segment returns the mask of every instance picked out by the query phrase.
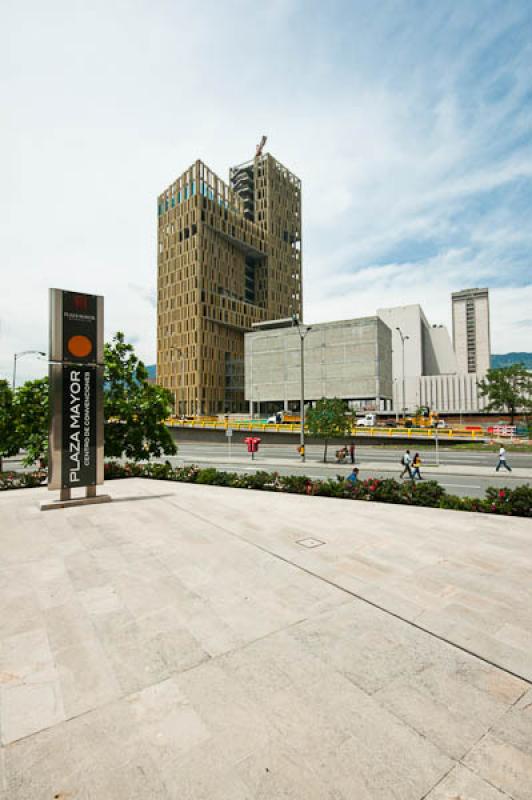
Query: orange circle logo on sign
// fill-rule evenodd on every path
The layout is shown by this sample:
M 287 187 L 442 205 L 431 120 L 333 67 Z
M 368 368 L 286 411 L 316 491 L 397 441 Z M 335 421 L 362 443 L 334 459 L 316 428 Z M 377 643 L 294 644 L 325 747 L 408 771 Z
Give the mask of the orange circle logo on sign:
M 70 354 L 76 357 L 86 357 L 92 352 L 92 343 L 90 339 L 83 335 L 76 335 L 71 337 L 68 341 L 67 347 Z

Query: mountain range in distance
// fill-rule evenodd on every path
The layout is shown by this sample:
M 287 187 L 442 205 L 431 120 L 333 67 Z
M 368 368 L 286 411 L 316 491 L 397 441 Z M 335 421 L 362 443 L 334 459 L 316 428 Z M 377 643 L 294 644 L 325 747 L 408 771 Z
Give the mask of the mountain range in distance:
M 528 369 L 532 369 L 532 353 L 526 352 L 512 352 L 504 354 L 491 354 L 491 367 L 494 368 L 506 367 L 518 364 L 523 364 Z

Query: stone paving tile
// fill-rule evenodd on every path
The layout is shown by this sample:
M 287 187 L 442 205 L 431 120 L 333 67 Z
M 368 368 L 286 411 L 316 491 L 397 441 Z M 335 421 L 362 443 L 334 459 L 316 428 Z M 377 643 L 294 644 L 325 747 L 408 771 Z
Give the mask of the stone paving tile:
M 109 774 L 127 764 L 131 764 L 142 767 L 146 755 L 139 746 L 133 722 L 134 718 L 127 703 L 119 701 L 53 727 L 34 736 L 27 737 L 8 746 L 5 751 L 7 797 L 19 800 L 49 800 L 56 794 L 63 794 L 65 798 L 102 798 L 101 794 L 89 789 L 93 774 Z M 108 798 L 125 799 L 127 795 L 117 793 Z
M 64 710 L 67 719 L 86 712 L 117 698 L 121 695 L 121 690 L 110 663 L 96 635 L 92 640 L 85 641 L 57 651 L 54 657 L 60 683 Z
M 224 749 L 210 742 L 194 747 L 189 753 L 175 761 L 172 766 L 165 769 L 163 776 L 169 800 L 235 800 L 256 800 L 231 763 L 225 757 Z
M 488 734 L 472 751 L 464 761 L 465 765 L 487 782 L 509 795 L 516 800 L 529 800 L 532 795 L 532 756 L 519 748 L 499 739 L 494 735 Z
M 508 800 L 508 795 L 491 786 L 476 775 L 464 767 L 459 765 L 452 770 L 430 793 L 425 800 Z
M 513 707 L 493 725 L 490 733 L 501 741 L 511 745 L 517 748 L 532 759 L 532 692 L 530 692 L 523 698 L 523 702 L 517 704 Z
M 483 778 L 519 800 L 532 797 L 532 690 L 529 689 L 509 711 L 498 719 L 489 732 L 469 754 L 465 760 L 466 765 Z
M 43 611 L 47 634 L 51 649 L 54 651 L 93 639 L 94 631 L 90 618 L 76 596 L 74 602 L 48 608 Z
M 1 686 L 0 691 L 0 702 L 2 718 L 1 731 L 2 744 L 6 744 L 29 736 L 59 723 L 65 719 L 62 694 L 59 679 L 54 679 L 41 682 L 9 686 Z
M 0 617 L 0 636 L 1 638 L 31 631 L 37 627 L 44 627 L 44 621 L 40 604 L 38 598 L 32 590 L 11 598 L 2 603 Z
M 179 629 L 163 632 L 154 631 L 149 624 L 143 625 L 141 621 L 135 621 L 123 627 L 119 625 L 111 636 L 101 635 L 102 645 L 108 659 L 112 666 L 123 693 L 128 694 L 165 679 L 175 671 L 188 669 L 209 657 L 193 636 L 185 629 Z
M 319 772 L 319 761 L 324 759 L 326 752 L 325 746 L 321 757 L 312 762 L 303 762 L 299 753 L 283 742 L 272 741 L 264 748 L 250 754 L 236 765 L 236 770 L 249 792 L 246 796 L 255 800 L 271 800 L 271 798 L 291 798 L 291 800 L 348 800 L 355 797 L 359 800 L 371 800 L 362 778 L 353 778 L 356 783 L 356 791 L 345 794 L 338 787 L 338 781 L 333 785 L 327 782 Z
M 374 696 L 379 702 L 450 756 L 458 760 L 462 758 L 487 730 L 507 710 L 507 704 L 498 698 L 455 679 L 453 675 L 448 673 L 446 666 L 440 667 L 434 665 L 405 678 L 397 679 Z
M 456 619 L 456 615 L 448 615 L 444 609 L 439 612 L 427 612 L 417 618 L 416 623 L 441 637 L 450 641 L 467 650 L 480 655 L 485 659 L 508 671 L 520 676 L 527 680 L 532 682 L 532 661 L 530 657 L 530 652 L 526 648 L 526 636 L 518 647 L 501 641 L 494 635 L 487 634 L 469 621 Z
M 517 624 L 517 620 L 514 620 L 513 623 L 506 622 L 497 629 L 495 636 L 498 640 L 506 644 L 519 648 L 526 647 L 532 654 L 532 629 Z
M 0 677 L 1 738 L 3 745 L 34 733 L 66 719 L 60 687 L 59 678 L 45 630 L 41 628 L 4 638 L 0 644 Z

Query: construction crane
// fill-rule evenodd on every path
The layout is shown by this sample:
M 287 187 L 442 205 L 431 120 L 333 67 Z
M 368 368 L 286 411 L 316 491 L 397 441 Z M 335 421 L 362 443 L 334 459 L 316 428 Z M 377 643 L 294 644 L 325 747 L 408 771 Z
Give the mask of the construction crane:
M 256 157 L 259 157 L 262 153 L 262 152 L 267 140 L 267 136 L 263 135 L 260 142 L 256 147 Z

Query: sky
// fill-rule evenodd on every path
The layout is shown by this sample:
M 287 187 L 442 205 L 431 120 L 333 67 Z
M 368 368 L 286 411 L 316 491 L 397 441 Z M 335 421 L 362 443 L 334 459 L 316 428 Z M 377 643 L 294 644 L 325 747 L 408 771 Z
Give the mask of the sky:
M 106 338 L 121 329 L 147 364 L 156 361 L 156 196 L 199 157 L 225 180 L 230 166 L 252 158 L 262 134 L 269 136 L 266 149 L 300 177 L 303 185 L 303 288 L 306 323 L 373 315 L 378 307 L 420 302 L 431 323 L 451 324 L 450 292 L 477 285 L 490 287 L 492 352 L 532 350 L 532 4 L 530 0 L 368 1 L 272 0 L 268 2 L 152 0 L 30 1 L 3 5 L 0 33 L 0 377 L 11 377 L 14 352 L 48 349 L 48 287 L 104 294 L 106 306 Z M 44 374 L 46 362 L 30 356 L 18 361 L 17 382 Z

